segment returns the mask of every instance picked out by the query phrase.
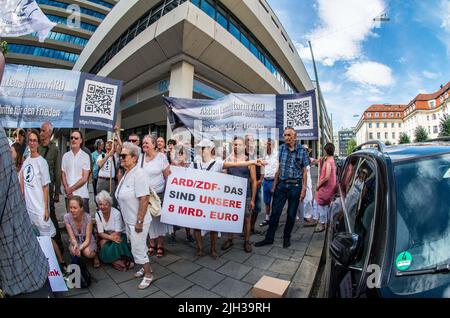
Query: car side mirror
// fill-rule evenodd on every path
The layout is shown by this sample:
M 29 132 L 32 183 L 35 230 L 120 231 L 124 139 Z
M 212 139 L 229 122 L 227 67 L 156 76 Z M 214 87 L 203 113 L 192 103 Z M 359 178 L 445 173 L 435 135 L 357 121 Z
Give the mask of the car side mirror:
M 336 235 L 333 240 L 330 247 L 330 253 L 333 259 L 340 265 L 344 267 L 349 267 L 357 255 L 360 243 L 360 238 L 357 234 L 341 232 Z

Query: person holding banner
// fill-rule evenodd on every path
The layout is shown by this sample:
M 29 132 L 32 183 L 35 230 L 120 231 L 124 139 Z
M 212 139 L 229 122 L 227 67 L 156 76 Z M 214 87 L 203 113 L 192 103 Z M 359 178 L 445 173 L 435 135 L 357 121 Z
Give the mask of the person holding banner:
M 89 201 L 88 180 L 91 167 L 91 158 L 86 152 L 82 151 L 81 146 L 83 141 L 82 132 L 76 130 L 71 133 L 70 141 L 71 139 L 71 150 L 67 152 L 63 155 L 61 167 L 62 170 L 61 175 L 63 185 L 66 198 L 66 203 L 67 211 L 69 211 L 69 201 L 75 194 L 83 198 L 84 211 L 89 214 Z
M 155 136 L 151 135 L 146 135 L 143 140 L 143 146 L 142 144 L 143 153 L 139 160 L 139 165 L 146 173 L 148 178 L 149 186 L 152 187 L 159 197 L 162 203 L 164 197 L 164 193 L 166 181 L 170 173 L 169 164 L 165 154 L 157 151 L 157 140 Z M 149 234 L 150 236 L 150 246 L 148 252 L 150 256 L 154 255 L 156 248 L 157 257 L 161 258 L 164 254 L 164 238 L 167 233 L 171 232 L 171 228 L 166 224 L 160 222 L 160 216 L 156 217 L 153 217 L 150 226 Z
M 99 169 L 98 173 L 97 190 L 97 194 L 104 190 L 112 194 L 115 193 L 116 185 L 115 181 L 116 175 L 116 162 L 119 160 L 116 158 L 115 149 L 113 144 L 113 140 L 108 140 L 106 144 L 106 153 L 100 155 L 97 160 L 97 164 Z M 114 206 L 118 206 L 115 203 Z
M 121 157 L 121 163 L 125 170 L 125 174 L 121 179 L 118 185 L 115 195 L 120 206 L 125 225 L 127 236 L 131 244 L 131 249 L 135 264 L 143 265 L 141 269 L 135 273 L 135 277 L 143 277 L 141 282 L 138 286 L 139 289 L 143 289 L 148 288 L 153 280 L 153 274 L 147 253 L 147 239 L 152 219 L 151 215 L 147 211 L 149 200 L 149 180 L 145 172 L 139 167 L 138 162 L 140 155 L 140 148 L 136 145 L 126 141 L 122 146 Z
M 202 161 L 192 162 L 190 168 L 222 173 L 224 169 L 234 169 L 232 168 L 251 169 L 254 171 L 255 165 L 262 165 L 265 163 L 260 160 L 255 160 L 249 161 L 245 160 L 245 156 L 242 161 L 229 161 L 225 162 L 219 158 L 215 158 L 215 143 L 207 139 L 203 139 L 200 143 L 196 145 L 196 149 L 201 149 Z M 194 229 L 194 234 L 197 244 L 197 256 L 204 256 L 202 236 L 208 232 Z M 218 256 L 216 249 L 216 244 L 218 233 L 212 231 L 210 232 L 211 246 L 211 256 L 216 259 Z M 243 139 L 242 141 L 242 147 L 243 145 Z M 247 225 L 250 225 L 249 221 Z
M 280 217 L 286 202 L 288 200 L 287 217 L 286 224 L 284 228 L 284 235 L 283 248 L 290 247 L 290 238 L 297 213 L 298 205 L 303 202 L 306 195 L 307 185 L 307 168 L 310 164 L 308 153 L 297 141 L 297 132 L 291 127 L 287 127 L 284 132 L 285 144 L 281 145 L 279 149 L 279 168 L 276 174 L 273 186 L 274 192 L 272 207 L 272 211 L 269 222 L 269 228 L 264 239 L 254 245 L 257 247 L 273 244 Z
M 233 154 L 229 157 L 226 165 L 224 165 L 230 175 L 241 177 L 248 180 L 247 184 L 246 203 L 246 209 L 243 232 L 244 236 L 244 252 L 250 253 L 252 249 L 250 241 L 251 225 L 251 220 L 255 206 L 255 202 L 257 194 L 257 186 L 256 169 L 254 165 L 229 165 L 238 162 L 243 162 L 254 163 L 256 160 L 249 161 L 245 153 L 244 139 L 236 136 L 233 143 Z M 227 240 L 223 244 L 221 248 L 223 250 L 227 250 L 233 246 L 234 233 L 230 233 Z
M 61 270 L 65 273 L 66 266 L 62 257 L 62 254 L 54 238 L 56 235 L 56 229 L 50 217 L 49 206 L 49 190 L 50 178 L 48 165 L 45 159 L 39 154 L 38 149 L 40 142 L 40 134 L 34 129 L 29 132 L 28 141 L 30 152 L 30 156 L 25 160 L 20 176 L 20 182 L 21 190 L 24 195 L 27 208 L 28 214 L 32 223 L 39 232 L 41 236 L 48 236 L 52 238 L 53 248 L 57 257 L 58 261 L 61 265 Z

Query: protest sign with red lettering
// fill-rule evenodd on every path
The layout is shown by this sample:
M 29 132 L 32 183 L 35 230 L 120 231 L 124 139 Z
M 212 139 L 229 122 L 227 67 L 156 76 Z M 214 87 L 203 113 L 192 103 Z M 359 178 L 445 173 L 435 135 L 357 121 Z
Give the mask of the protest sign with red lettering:
M 52 243 L 51 238 L 47 236 L 39 236 L 37 238 L 41 248 L 49 263 L 49 270 L 48 277 L 51 288 L 53 292 L 59 292 L 68 291 L 68 289 L 64 279 L 55 254 Z
M 241 233 L 243 228 L 243 224 L 246 205 L 247 179 L 220 173 L 187 168 L 171 167 L 171 173 L 167 181 L 161 216 L 161 222 L 189 228 L 231 233 Z

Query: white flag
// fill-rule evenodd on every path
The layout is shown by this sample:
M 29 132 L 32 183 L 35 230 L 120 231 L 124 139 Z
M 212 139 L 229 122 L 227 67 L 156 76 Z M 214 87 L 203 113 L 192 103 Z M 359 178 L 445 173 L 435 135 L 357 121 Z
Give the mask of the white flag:
M 7 37 L 15 37 L 29 34 L 37 31 L 40 43 L 44 41 L 50 31 L 56 24 L 50 21 L 42 11 L 34 0 L 0 0 L 0 36 Z

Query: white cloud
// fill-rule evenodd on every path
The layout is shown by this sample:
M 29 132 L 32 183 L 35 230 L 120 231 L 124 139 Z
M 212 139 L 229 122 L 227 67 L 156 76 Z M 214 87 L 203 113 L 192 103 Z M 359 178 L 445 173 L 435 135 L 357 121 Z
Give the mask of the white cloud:
M 404 64 L 407 62 L 407 58 L 403 56 L 398 60 L 399 63 Z
M 346 61 L 353 60 L 362 56 L 362 42 L 370 36 L 373 36 L 372 29 L 376 26 L 373 20 L 373 18 L 379 15 L 384 9 L 384 0 L 343 0 L 339 1 L 327 0 L 317 0 L 318 15 L 320 19 L 320 23 L 318 27 L 305 37 L 307 40 L 311 40 L 314 52 L 315 59 L 327 66 L 333 66 L 335 62 L 341 60 Z M 311 55 L 308 45 L 296 44 L 300 55 L 302 59 L 311 60 Z
M 394 80 L 391 68 L 383 64 L 371 61 L 367 61 L 363 62 L 357 62 L 352 64 L 347 70 L 346 75 L 347 79 L 353 82 L 368 86 L 375 90 L 377 86 L 378 87 L 386 87 L 394 84 Z
M 384 98 L 381 96 L 371 96 L 367 98 L 368 101 L 372 103 L 379 103 L 384 101 Z
M 446 0 L 441 0 L 440 6 L 440 10 L 439 11 L 441 15 L 442 19 L 441 24 L 441 28 L 442 28 L 448 32 L 450 33 L 450 1 Z
M 436 79 L 440 76 L 442 75 L 440 73 L 436 73 L 430 72 L 425 70 L 425 71 L 422 72 L 423 76 L 427 78 L 428 79 Z
M 322 92 L 332 92 L 336 93 L 341 91 L 341 85 L 337 84 L 333 82 L 327 81 L 323 81 L 325 82 L 320 82 L 320 87 Z

